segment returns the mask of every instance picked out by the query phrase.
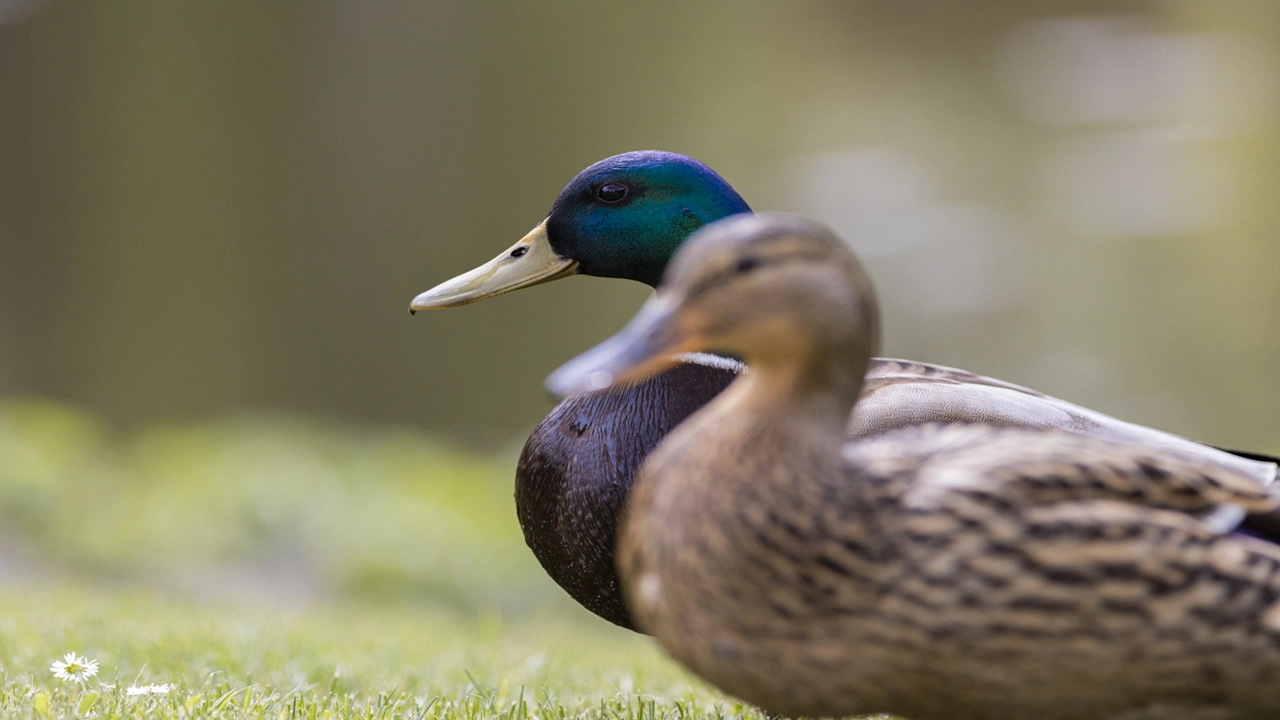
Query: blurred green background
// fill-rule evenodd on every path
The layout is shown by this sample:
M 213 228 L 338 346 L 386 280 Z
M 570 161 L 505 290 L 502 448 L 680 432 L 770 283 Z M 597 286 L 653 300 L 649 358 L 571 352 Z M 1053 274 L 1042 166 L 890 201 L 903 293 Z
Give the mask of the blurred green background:
M 651 147 L 688 153 L 716 167 L 755 208 L 799 211 L 831 222 L 865 257 L 883 297 L 886 355 L 938 362 L 1024 384 L 1115 415 L 1228 446 L 1280 452 L 1280 5 L 1271 0 L 849 0 L 841 2 L 189 2 L 0 0 L 0 399 L 0 579 L 60 571 L 224 593 L 426 595 L 470 607 L 560 600 L 522 546 L 510 499 L 515 451 L 552 404 L 540 386 L 550 369 L 622 326 L 648 292 L 637 284 L 578 277 L 456 310 L 408 316 L 413 295 L 489 259 L 538 223 L 563 185 L 583 166 L 617 152 Z

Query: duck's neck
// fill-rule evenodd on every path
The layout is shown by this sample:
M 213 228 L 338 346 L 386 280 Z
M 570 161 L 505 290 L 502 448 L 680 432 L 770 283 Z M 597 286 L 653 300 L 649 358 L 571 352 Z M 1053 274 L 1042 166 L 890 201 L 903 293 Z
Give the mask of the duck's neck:
M 859 396 L 869 362 L 866 351 L 857 352 L 821 353 L 776 360 L 769 358 L 749 358 L 747 363 L 751 370 L 726 391 L 725 405 L 732 405 L 732 412 L 763 419 L 771 423 L 784 417 L 793 422 L 803 421 L 809 432 L 817 433 L 838 443 L 843 443 L 848 419 Z

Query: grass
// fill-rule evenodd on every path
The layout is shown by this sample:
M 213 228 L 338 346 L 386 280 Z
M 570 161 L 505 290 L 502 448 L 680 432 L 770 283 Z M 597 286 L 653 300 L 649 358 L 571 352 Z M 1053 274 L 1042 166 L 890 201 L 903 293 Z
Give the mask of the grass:
M 198 602 L 162 594 L 63 585 L 0 593 L 0 658 L 4 658 L 0 686 L 0 716 L 20 718 L 88 717 L 109 718 L 498 718 L 509 720 L 568 718 L 707 718 L 764 716 L 710 691 L 663 657 L 650 641 L 597 621 L 552 613 L 511 622 L 495 613 L 467 614 L 452 608 L 343 602 L 288 607 Z M 100 673 L 82 684 L 56 679 L 49 664 L 70 650 L 100 662 Z M 151 683 L 173 684 L 168 695 L 127 696 L 126 687 Z
M 515 517 L 512 491 L 514 452 L 486 458 L 408 429 L 356 429 L 289 417 L 243 417 L 115 432 L 79 409 L 42 401 L 0 398 L 0 718 L 416 718 L 420 720 L 692 720 L 766 717 L 708 687 L 667 659 L 649 639 L 614 627 L 578 607 L 548 579 L 525 546 Z M 81 683 L 58 679 L 49 666 L 70 652 L 99 662 L 99 673 Z M 129 695 L 130 686 L 172 685 L 168 694 Z
M 560 598 L 526 549 L 515 519 L 512 495 L 513 457 L 487 458 L 463 451 L 421 434 L 401 429 L 358 430 L 285 417 L 244 417 L 213 422 L 159 426 L 120 436 L 76 409 L 44 402 L 0 401 L 0 570 L 144 584 L 235 597 L 254 595 L 295 598 L 340 597 L 422 600 L 474 609 L 524 610 Z
M 287 417 L 251 417 L 158 426 L 120 434 L 75 408 L 40 401 L 0 400 L 0 718 L 500 718 L 510 720 L 763 717 L 702 685 L 670 661 L 647 639 L 613 627 L 577 607 L 547 578 L 522 541 L 512 500 L 513 454 L 484 458 L 408 429 L 357 429 Z M 49 664 L 70 652 L 99 661 L 99 674 L 81 683 L 56 679 Z M 129 696 L 128 687 L 172 683 L 168 695 Z

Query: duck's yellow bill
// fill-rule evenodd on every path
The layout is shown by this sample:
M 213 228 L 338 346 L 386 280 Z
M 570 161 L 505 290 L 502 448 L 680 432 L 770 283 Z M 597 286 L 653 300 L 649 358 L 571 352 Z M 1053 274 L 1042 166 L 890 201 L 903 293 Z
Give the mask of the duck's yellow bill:
M 447 281 L 415 297 L 410 306 L 410 313 L 422 310 L 460 306 L 519 289 L 539 284 L 577 273 L 578 261 L 558 256 L 549 244 L 545 220 L 517 243 L 489 262 L 471 271 Z

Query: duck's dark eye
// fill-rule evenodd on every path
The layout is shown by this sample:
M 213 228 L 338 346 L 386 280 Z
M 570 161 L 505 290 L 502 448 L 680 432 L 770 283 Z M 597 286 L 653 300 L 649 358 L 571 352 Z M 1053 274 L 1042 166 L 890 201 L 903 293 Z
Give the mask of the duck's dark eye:
M 738 260 L 735 267 L 736 273 L 746 273 L 758 267 L 760 263 L 759 259 L 755 257 L 745 257 Z
M 511 250 L 510 257 L 514 258 L 518 258 L 524 256 L 528 251 L 528 246 L 521 246 Z
M 597 194 L 602 201 L 611 203 L 616 202 L 624 198 L 627 192 L 627 188 L 623 185 L 616 183 L 609 183 L 600 187 Z

